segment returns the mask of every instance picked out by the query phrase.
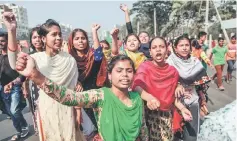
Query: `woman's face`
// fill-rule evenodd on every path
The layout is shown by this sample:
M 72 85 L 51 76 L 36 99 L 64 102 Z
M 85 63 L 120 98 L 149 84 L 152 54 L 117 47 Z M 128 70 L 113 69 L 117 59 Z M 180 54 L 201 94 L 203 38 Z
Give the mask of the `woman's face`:
M 106 44 L 107 43 L 102 42 L 101 41 L 100 45 L 103 49 L 107 50 L 111 48 Z
M 188 39 L 181 39 L 178 43 L 176 47 L 175 48 L 176 53 L 182 57 L 185 58 L 187 58 L 190 53 L 190 43 Z
M 138 49 L 140 45 L 140 43 L 138 39 L 133 35 L 132 35 L 130 36 L 129 36 L 126 43 L 126 47 L 129 51 L 136 52 Z
M 149 41 L 149 37 L 147 33 L 141 33 L 139 36 L 139 38 L 142 44 L 143 43 L 148 43 Z
M 122 60 L 120 61 L 119 61 L 115 64 L 114 68 L 113 68 L 111 73 L 109 73 L 109 78 L 112 82 L 112 87 L 117 87 L 115 88 L 127 90 L 131 85 L 133 79 L 134 73 L 132 66 L 128 60 Z
M 151 56 L 154 61 L 158 64 L 160 63 L 164 63 L 167 52 L 167 48 L 163 40 L 159 38 L 157 38 L 153 40 L 151 44 L 150 51 Z
M 42 42 L 41 38 L 42 39 L 37 32 L 38 31 L 34 31 L 32 35 L 31 42 L 32 40 L 32 45 L 37 49 L 42 49 L 43 45 Z
M 63 42 L 62 38 L 62 34 L 60 28 L 58 26 L 54 26 L 53 24 L 53 26 L 49 28 L 49 33 L 46 35 L 47 36 L 42 38 L 44 43 L 45 43 L 46 47 L 47 48 L 52 49 L 54 51 L 59 51 L 57 50 L 61 49 L 62 43 Z
M 73 38 L 73 46 L 76 50 L 81 51 L 85 50 L 88 46 L 88 42 L 86 36 L 82 33 L 84 32 L 77 31 L 79 32 L 76 32 L 74 37 Z

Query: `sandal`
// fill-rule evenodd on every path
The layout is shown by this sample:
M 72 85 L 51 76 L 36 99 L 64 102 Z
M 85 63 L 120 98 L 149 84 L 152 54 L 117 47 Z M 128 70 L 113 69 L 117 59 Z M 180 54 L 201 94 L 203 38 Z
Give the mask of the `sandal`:
M 221 85 L 218 89 L 221 91 L 224 91 L 226 89 L 222 86 Z
M 19 134 L 15 134 L 17 135 L 12 136 L 11 141 L 16 141 L 20 139 L 21 138 Z

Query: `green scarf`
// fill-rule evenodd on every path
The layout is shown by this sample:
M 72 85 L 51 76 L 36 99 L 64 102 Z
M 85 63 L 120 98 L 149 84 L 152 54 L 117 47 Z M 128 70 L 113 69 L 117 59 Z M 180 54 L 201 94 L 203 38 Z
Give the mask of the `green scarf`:
M 141 126 L 142 118 L 142 111 L 143 106 L 142 101 L 138 93 L 134 92 L 129 92 L 129 95 L 132 102 L 132 106 L 128 107 L 121 102 L 112 92 L 109 88 L 103 88 L 104 94 L 104 101 L 102 107 L 102 111 L 101 116 L 99 122 L 99 131 L 104 141 L 135 141 L 139 135 Z

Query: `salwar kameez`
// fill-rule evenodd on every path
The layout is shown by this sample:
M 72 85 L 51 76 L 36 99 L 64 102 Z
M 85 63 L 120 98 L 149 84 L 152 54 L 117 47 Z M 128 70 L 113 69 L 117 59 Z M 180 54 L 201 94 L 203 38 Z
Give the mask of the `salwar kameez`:
M 142 141 L 146 141 L 148 140 L 146 124 L 145 125 L 143 106 L 142 100 L 138 93 L 134 92 L 129 92 L 129 97 L 132 102 L 132 105 L 126 105 L 119 100 L 113 93 L 109 88 L 104 87 L 100 89 L 95 89 L 82 92 L 77 92 L 70 90 L 58 85 L 47 79 L 46 79 L 44 83 L 40 86 L 43 91 L 49 96 L 55 100 L 65 105 L 72 106 L 78 106 L 92 108 L 94 109 L 94 113 L 97 121 L 99 135 L 97 135 L 95 140 L 114 141 L 134 141 L 138 139 L 138 138 Z

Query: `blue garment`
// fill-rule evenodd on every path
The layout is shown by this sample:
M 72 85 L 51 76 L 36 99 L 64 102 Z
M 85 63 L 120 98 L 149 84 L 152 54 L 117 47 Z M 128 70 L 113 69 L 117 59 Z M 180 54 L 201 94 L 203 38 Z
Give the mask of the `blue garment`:
M 26 101 L 24 100 L 21 88 L 21 85 L 13 85 L 11 92 L 9 94 L 5 94 L 3 88 L 2 88 L 1 92 L 1 96 L 7 110 L 10 115 L 13 122 L 13 124 L 18 133 L 21 133 L 22 129 L 22 128 L 27 126 L 27 123 L 23 116 L 22 111 L 26 106 Z
M 236 61 L 237 60 L 227 60 L 228 67 L 227 68 L 227 73 L 228 71 L 231 75 L 232 73 L 232 72 L 234 69 L 234 65 Z
M 142 52 L 147 58 L 151 58 L 149 48 L 149 43 L 145 43 L 147 44 L 141 44 L 139 48 L 139 52 Z
M 94 50 L 94 58 L 96 59 L 93 59 L 97 62 L 102 60 L 103 56 L 103 49 L 100 45 L 98 48 Z
M 204 122 L 201 126 L 200 130 L 200 134 L 198 136 L 198 141 L 235 141 L 237 136 L 236 135 L 236 115 L 237 111 L 236 106 L 236 99 L 235 101 L 229 104 L 217 111 L 213 112 L 206 116 Z

